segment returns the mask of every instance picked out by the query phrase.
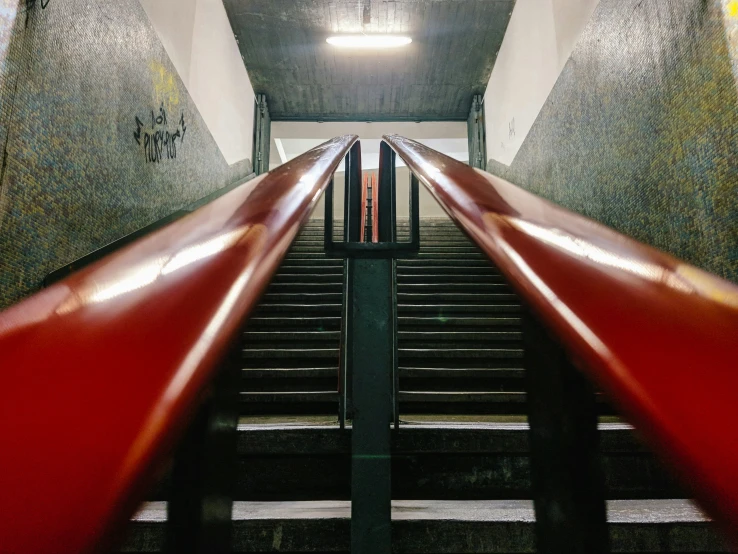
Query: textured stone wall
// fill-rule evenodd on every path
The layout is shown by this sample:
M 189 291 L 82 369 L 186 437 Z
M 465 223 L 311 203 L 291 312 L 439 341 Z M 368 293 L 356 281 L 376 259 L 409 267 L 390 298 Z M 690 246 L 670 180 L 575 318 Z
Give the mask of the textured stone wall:
M 738 102 L 728 38 L 738 39 L 738 34 L 728 32 L 738 11 L 738 3 L 725 0 L 602 0 L 511 167 L 489 160 L 488 170 L 555 202 L 738 283 Z
M 44 274 L 251 174 L 249 159 L 229 166 L 211 136 L 137 0 L 30 0 L 20 4 L 14 28 L 0 32 L 0 55 L 9 50 L 9 62 L 0 66 L 0 140 L 4 147 L 0 184 L 0 309 L 38 289 Z M 18 1 L 2 0 L 11 9 Z

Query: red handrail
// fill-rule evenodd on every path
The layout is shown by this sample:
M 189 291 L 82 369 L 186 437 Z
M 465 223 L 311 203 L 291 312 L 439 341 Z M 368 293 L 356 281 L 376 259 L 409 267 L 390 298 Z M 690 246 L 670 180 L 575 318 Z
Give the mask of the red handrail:
M 111 537 L 128 520 L 152 481 L 154 472 L 170 451 L 194 412 L 206 386 L 299 230 L 306 221 L 335 170 L 357 137 L 347 135 L 327 142 L 266 175 L 249 182 L 190 215 L 137 242 L 16 305 L 0 314 L 0 514 L 0 552 L 86 552 L 108 548 Z
M 455 222 L 484 250 L 520 295 L 559 338 L 579 368 L 596 381 L 670 466 L 677 472 L 710 514 L 723 525 L 738 545 L 738 400 L 738 286 L 633 240 L 591 220 L 554 205 L 503 180 L 459 162 L 414 141 L 398 136 L 384 137 Z

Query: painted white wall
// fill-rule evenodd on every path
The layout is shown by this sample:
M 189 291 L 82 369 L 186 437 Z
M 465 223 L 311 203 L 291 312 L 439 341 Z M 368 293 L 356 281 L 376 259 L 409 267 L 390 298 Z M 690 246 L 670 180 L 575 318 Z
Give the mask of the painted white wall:
M 223 5 L 221 0 L 139 0 L 150 20 L 210 132 L 228 164 L 232 164 L 252 156 L 253 140 L 254 93 Z
M 346 134 L 358 134 L 362 144 L 362 168 L 375 171 L 378 166 L 378 154 L 381 137 L 386 134 L 398 134 L 418 141 L 464 162 L 468 161 L 468 143 L 466 122 L 323 122 L 272 122 L 271 132 L 270 169 L 274 168 L 315 146 L 331 138 Z M 400 163 L 397 170 L 397 214 L 398 218 L 409 217 L 409 170 Z M 421 184 L 419 192 L 420 213 L 421 217 L 448 217 L 425 188 Z M 334 196 L 334 218 L 343 219 L 344 177 L 342 169 L 336 173 Z M 320 220 L 324 217 L 324 201 L 322 197 L 312 216 Z
M 506 165 L 511 164 L 533 125 L 571 54 L 582 32 L 600 0 L 517 0 L 516 4 L 486 90 L 484 101 L 488 157 Z
M 225 10 L 222 0 L 198 0 L 194 25 L 192 55 L 190 71 L 189 91 L 228 163 L 231 164 L 252 156 L 255 95 Z

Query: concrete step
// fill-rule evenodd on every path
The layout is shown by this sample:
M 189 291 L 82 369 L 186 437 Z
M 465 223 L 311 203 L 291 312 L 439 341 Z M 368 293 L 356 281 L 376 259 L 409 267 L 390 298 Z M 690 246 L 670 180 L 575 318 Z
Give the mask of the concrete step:
M 286 256 L 286 259 L 295 258 L 312 258 L 332 260 L 338 262 L 342 262 L 342 258 L 327 257 L 325 252 L 322 248 L 318 249 L 305 249 L 299 245 L 296 247 L 291 247 Z
M 397 268 L 428 267 L 447 266 L 480 267 L 492 267 L 490 261 L 480 256 L 455 256 L 429 255 L 425 256 L 419 255 L 415 258 L 411 259 L 403 259 L 397 260 Z
M 447 253 L 452 254 L 482 254 L 478 247 L 468 242 L 456 242 L 452 243 L 444 242 L 432 242 L 434 243 L 421 244 L 419 254 L 443 254 Z M 295 242 L 290 249 L 290 253 L 325 253 L 325 246 L 323 240 L 309 240 L 311 241 Z
M 300 303 L 311 304 L 334 303 L 341 303 L 343 296 L 342 292 L 277 292 L 269 290 L 264 295 L 262 301 L 269 304 L 276 303 Z
M 335 282 L 315 283 L 302 282 L 288 283 L 282 282 L 276 283 L 272 283 L 267 290 L 267 292 L 284 293 L 342 293 L 344 287 L 340 281 Z
M 241 349 L 244 358 L 254 359 L 258 358 L 271 360 L 294 359 L 337 359 L 339 355 L 339 348 L 292 348 L 264 349 L 256 347 L 249 347 Z
M 240 392 L 239 396 L 240 406 L 239 410 L 242 415 L 288 414 L 325 414 L 338 415 L 338 393 L 334 390 L 269 391 L 249 390 Z
M 341 320 L 340 315 L 324 315 L 308 317 L 268 316 L 256 316 L 249 318 L 245 327 L 246 332 L 253 331 L 276 330 L 285 332 L 296 330 L 300 331 L 311 330 L 321 331 L 340 330 Z
M 499 276 L 501 275 L 497 269 L 489 264 L 470 267 L 466 265 L 425 265 L 406 266 L 398 263 L 397 270 L 397 275 L 415 274 L 423 274 L 427 275 L 431 278 L 436 279 L 440 276 L 451 275 L 472 275 Z
M 266 367 L 246 367 L 242 369 L 240 389 L 241 392 L 276 393 L 294 393 L 301 392 L 312 393 L 338 390 L 338 358 L 331 360 L 318 359 L 308 360 L 303 359 L 293 367 L 289 367 L 289 363 L 279 365 L 274 361 Z M 312 398 L 307 402 L 313 402 Z
M 253 343 L 272 342 L 283 341 L 288 344 L 292 344 L 297 341 L 306 342 L 332 342 L 337 343 L 340 339 L 340 331 L 245 331 L 242 335 L 244 341 Z
M 459 327 L 480 328 L 519 327 L 521 323 L 521 319 L 515 316 L 485 317 L 474 316 L 456 317 L 446 317 L 442 318 L 432 317 L 405 316 L 401 315 L 398 319 L 398 323 L 399 331 L 409 331 L 417 328 L 420 329 L 431 328 L 454 329 Z M 435 332 L 439 329 L 433 329 Z
M 280 367 L 258 368 L 244 368 L 242 375 L 244 379 L 263 379 L 275 382 L 282 380 L 308 380 L 319 379 L 324 380 L 337 379 L 338 371 L 337 365 L 329 367 Z
M 408 283 L 402 282 L 398 284 L 398 293 L 431 294 L 449 292 L 455 292 L 467 294 L 502 293 L 507 293 L 511 292 L 511 288 L 505 283 L 484 282 L 476 283 L 437 283 L 433 282 L 415 283 Z
M 267 314 L 272 315 L 279 313 L 304 314 L 308 314 L 312 315 L 317 314 L 340 314 L 342 304 L 338 303 L 313 304 L 297 303 L 260 303 L 255 311 L 255 315 L 263 315 Z
M 325 275 L 326 282 L 333 283 L 343 283 L 344 270 L 342 266 L 325 265 L 299 262 L 295 263 L 289 262 L 284 262 L 279 269 L 274 275 L 271 282 L 281 282 L 277 279 L 282 275 Z
M 511 304 L 480 305 L 472 304 L 398 304 L 398 316 L 403 316 L 425 314 L 435 314 L 439 317 L 447 318 L 464 314 L 517 314 L 521 312 L 521 308 L 519 304 Z
M 527 415 L 526 396 L 524 392 L 512 390 L 475 390 L 475 386 L 466 387 L 464 391 L 458 387 L 454 390 L 404 390 L 402 383 L 399 394 L 400 414 L 442 414 L 446 415 L 463 414 L 472 414 L 483 415 L 487 414 L 510 415 Z
M 393 500 L 392 505 L 393 550 L 400 553 L 449 554 L 525 553 L 535 552 L 534 510 L 530 500 L 453 501 L 449 500 Z M 233 511 L 233 534 L 232 547 L 235 552 L 265 553 L 348 552 L 350 543 L 350 505 L 348 501 L 327 500 L 288 502 L 236 502 Z M 608 502 L 608 520 L 612 552 L 647 553 L 674 552 L 694 552 L 709 553 L 729 552 L 707 517 L 688 500 L 614 500 Z M 128 534 L 121 552 L 158 552 L 164 550 L 166 507 L 165 502 L 151 502 L 142 506 L 129 525 Z
M 398 305 L 415 304 L 446 303 L 456 303 L 486 305 L 502 303 L 503 304 L 516 303 L 520 300 L 517 295 L 510 293 L 466 293 L 460 292 L 430 293 L 410 293 L 398 290 L 397 298 Z
M 419 381 L 423 380 L 439 382 L 448 389 L 453 385 L 468 383 L 473 380 L 507 380 L 522 381 L 526 371 L 520 367 L 461 367 L 457 368 L 445 367 L 423 367 L 399 365 L 400 386 L 404 390 L 408 390 L 407 384 L 413 381 Z M 522 389 L 523 385 L 521 381 L 518 386 Z
M 393 476 L 393 497 L 401 499 L 530 499 L 529 431 L 527 423 L 456 423 L 452 422 L 404 424 L 392 434 Z M 268 424 L 244 424 L 239 426 L 238 450 L 243 461 L 236 498 L 240 500 L 290 500 L 314 498 L 349 498 L 351 430 L 326 425 Z M 653 457 L 634 437 L 630 425 L 605 423 L 600 425 L 601 446 L 608 498 L 651 497 L 666 497 L 685 494 L 676 487 Z
M 343 260 L 335 258 L 326 257 L 326 255 L 322 253 L 289 253 L 284 257 L 283 265 L 289 266 L 296 265 L 313 265 L 328 266 L 342 268 L 343 266 Z
M 507 283 L 501 275 L 497 275 L 493 273 L 475 272 L 452 274 L 439 274 L 423 273 L 422 270 L 414 269 L 411 271 L 400 272 L 398 269 L 397 278 L 398 288 L 405 284 L 433 284 L 437 286 L 450 286 L 457 283 L 478 284 L 500 284 L 507 285 Z
M 522 340 L 522 332 L 518 331 L 480 331 L 468 332 L 448 331 L 444 332 L 430 331 L 426 332 L 422 331 L 410 331 L 400 330 L 398 334 L 398 340 L 401 346 L 411 341 L 422 342 L 427 341 L 436 344 L 475 342 L 487 343 L 499 341 L 518 341 Z
M 307 262 L 303 261 L 293 261 L 284 262 L 275 275 L 277 277 L 283 274 L 293 274 L 297 273 L 308 274 L 334 274 L 339 277 L 335 280 L 338 282 L 343 282 L 343 266 L 320 263 Z
M 431 359 L 452 359 L 456 360 L 473 359 L 523 359 L 523 348 L 503 349 L 479 348 L 428 348 L 424 349 L 418 348 L 416 349 L 400 347 L 398 354 L 400 360 Z
M 272 280 L 272 284 L 289 283 L 302 283 L 325 284 L 343 283 L 343 274 L 334 270 L 314 268 L 283 267 L 284 272 L 277 273 Z
M 525 392 L 517 392 L 479 391 L 406 391 L 400 390 L 399 397 L 400 402 L 409 404 L 416 403 L 451 404 L 463 405 L 464 404 L 488 404 L 492 405 L 503 404 L 509 404 L 522 405 L 525 401 Z M 405 413 L 414 413 L 410 407 L 410 411 Z

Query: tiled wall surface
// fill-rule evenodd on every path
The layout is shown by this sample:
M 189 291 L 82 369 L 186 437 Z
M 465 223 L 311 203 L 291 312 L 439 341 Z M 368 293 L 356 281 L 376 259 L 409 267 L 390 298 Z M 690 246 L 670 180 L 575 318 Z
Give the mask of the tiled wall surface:
M 228 166 L 171 63 L 138 0 L 33 0 L 21 4 L 14 32 L 0 33 L 0 54 L 8 48 L 19 75 L 15 84 L 7 64 L 0 66 L 0 143 L 5 147 L 0 184 L 0 309 L 37 290 L 46 273 L 179 209 L 212 192 L 251 174 L 251 162 L 247 160 Z
M 738 40 L 738 33 L 725 33 L 732 23 L 728 0 L 602 0 L 517 156 L 509 168 L 490 159 L 488 170 L 555 202 L 738 283 L 738 101 L 728 40 Z

